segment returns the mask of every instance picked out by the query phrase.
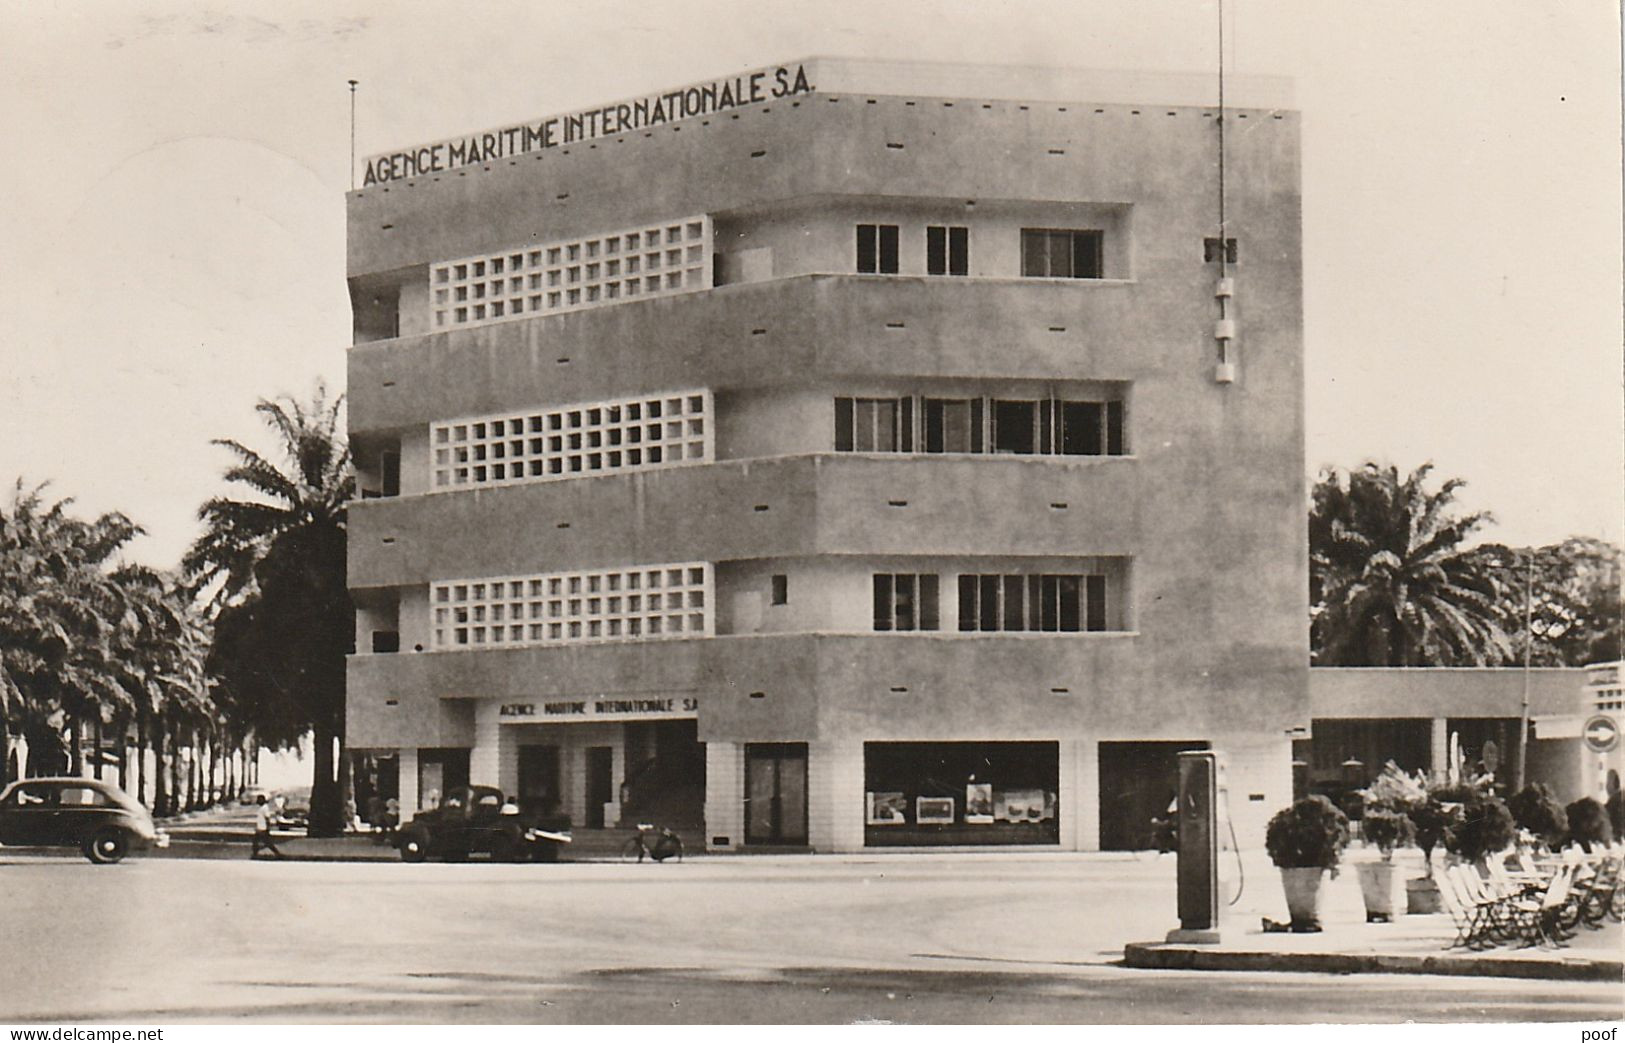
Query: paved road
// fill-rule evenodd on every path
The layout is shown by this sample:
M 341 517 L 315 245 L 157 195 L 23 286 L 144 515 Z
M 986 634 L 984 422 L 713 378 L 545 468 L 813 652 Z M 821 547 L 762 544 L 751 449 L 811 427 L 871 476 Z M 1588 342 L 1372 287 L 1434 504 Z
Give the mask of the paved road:
M 1116 966 L 1124 941 L 1159 938 L 1172 921 L 1172 862 L 1068 855 L 839 858 L 717 858 L 662 865 L 425 865 L 136 859 L 116 867 L 93 867 L 77 857 L 0 852 L 0 926 L 9 970 L 0 976 L 0 1021 L 216 1021 L 228 1018 L 276 1022 L 908 1022 L 1224 1023 L 1342 1021 L 1594 1021 L 1621 1017 L 1621 991 L 1614 985 L 1496 979 L 1139 971 Z M 1261 908 L 1280 898 L 1260 888 Z

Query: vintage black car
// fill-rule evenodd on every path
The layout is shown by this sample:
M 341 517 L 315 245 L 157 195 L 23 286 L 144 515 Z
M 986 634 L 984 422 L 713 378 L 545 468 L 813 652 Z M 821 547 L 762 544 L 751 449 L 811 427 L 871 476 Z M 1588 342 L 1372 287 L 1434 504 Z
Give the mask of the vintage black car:
M 394 842 L 405 862 L 420 862 L 434 856 L 456 861 L 483 852 L 498 861 L 558 861 L 561 846 L 570 842 L 569 820 L 556 817 L 549 818 L 521 811 L 517 805 L 505 800 L 502 791 L 490 786 L 470 786 L 450 791 L 438 808 L 423 810 L 397 831 Z
M 132 849 L 169 846 L 169 835 L 157 829 L 151 815 L 136 800 L 116 786 L 91 778 L 59 777 L 18 780 L 0 793 L 0 844 L 8 846 L 76 847 L 94 864 L 118 863 Z

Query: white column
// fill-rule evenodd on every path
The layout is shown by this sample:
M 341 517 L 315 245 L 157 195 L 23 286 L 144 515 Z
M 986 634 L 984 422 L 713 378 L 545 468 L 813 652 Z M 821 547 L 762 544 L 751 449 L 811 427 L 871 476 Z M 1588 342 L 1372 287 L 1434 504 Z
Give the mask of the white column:
M 420 807 L 418 752 L 416 748 L 401 748 L 398 752 L 399 778 L 399 793 L 400 819 L 402 823 L 408 821 Z
M 626 772 L 626 752 L 624 736 L 624 726 L 616 726 L 617 734 L 606 743 L 611 749 L 611 800 L 605 804 L 604 815 L 606 827 L 613 828 L 620 824 L 621 804 L 619 799 Z
M 744 783 L 743 744 L 708 740 L 705 744 L 706 758 L 706 791 L 704 813 L 707 848 L 711 847 L 712 837 L 728 837 L 726 846 L 718 845 L 716 850 L 737 850 L 743 843 L 744 824 L 743 809 Z
M 470 756 L 470 783 L 474 785 L 500 786 L 499 750 L 500 740 L 500 703 L 493 699 L 481 699 L 476 701 L 474 708 L 474 744 Z
M 1224 798 L 1220 806 L 1221 848 L 1230 845 L 1229 833 L 1223 822 L 1226 815 L 1235 832 L 1237 846 L 1243 851 L 1262 850 L 1267 822 L 1274 813 L 1290 804 L 1292 797 L 1291 740 L 1283 735 L 1276 738 L 1254 734 L 1215 737 L 1214 748 L 1222 754 Z
M 864 790 L 863 743 L 856 738 L 809 743 L 808 786 L 808 812 L 809 844 L 818 852 L 857 852 L 864 848 Z
M 1430 771 L 1442 773 L 1448 769 L 1449 746 L 1448 718 L 1436 717 L 1431 719 L 1430 750 Z
M 1061 743 L 1060 807 L 1062 823 L 1061 845 L 1064 850 L 1099 851 L 1100 821 L 1099 775 L 1098 743 L 1092 737 Z M 1072 766 L 1071 778 L 1068 780 L 1068 765 Z M 1069 756 L 1068 746 L 1073 747 Z
M 498 728 L 497 771 L 498 786 L 506 796 L 515 796 L 518 791 L 518 771 L 519 751 L 517 735 L 513 727 Z

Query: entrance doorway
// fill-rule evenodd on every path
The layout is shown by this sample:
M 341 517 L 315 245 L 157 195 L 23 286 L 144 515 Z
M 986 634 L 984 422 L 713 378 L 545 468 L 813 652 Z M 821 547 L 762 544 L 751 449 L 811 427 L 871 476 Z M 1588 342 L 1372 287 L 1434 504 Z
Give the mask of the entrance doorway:
M 745 751 L 745 839 L 748 844 L 773 844 L 802 845 L 807 842 L 807 745 L 802 743 L 746 744 Z
M 518 750 L 518 801 L 522 809 L 543 814 L 556 814 L 561 806 L 560 783 L 560 759 L 558 746 L 520 746 Z
M 585 749 L 585 810 L 586 828 L 603 829 L 606 824 L 604 806 L 614 797 L 613 774 L 613 747 L 596 746 Z
M 620 801 L 622 823 L 647 822 L 678 830 L 703 831 L 706 776 L 705 745 L 698 739 L 697 720 L 628 722 L 625 727 L 625 759 Z
M 1178 795 L 1178 774 L 1177 753 L 1184 751 L 1209 749 L 1207 741 L 1100 742 L 1099 746 L 1100 850 L 1142 850 L 1152 845 L 1152 818 L 1166 816 L 1168 807 Z
M 419 784 L 419 807 L 435 807 L 447 795 L 469 785 L 471 750 L 459 748 L 421 748 L 418 756 Z

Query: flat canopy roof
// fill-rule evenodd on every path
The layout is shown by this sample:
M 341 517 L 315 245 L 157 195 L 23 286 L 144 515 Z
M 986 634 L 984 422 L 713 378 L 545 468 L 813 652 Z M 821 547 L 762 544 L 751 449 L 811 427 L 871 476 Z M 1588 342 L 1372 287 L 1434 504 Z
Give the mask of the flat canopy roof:
M 1445 668 L 1317 667 L 1310 669 L 1310 705 L 1313 718 L 1516 718 L 1520 715 L 1525 672 L 1520 668 Z M 1536 668 L 1529 671 L 1530 715 L 1561 715 L 1581 712 L 1587 671 L 1580 668 Z

